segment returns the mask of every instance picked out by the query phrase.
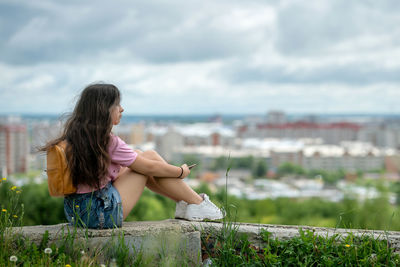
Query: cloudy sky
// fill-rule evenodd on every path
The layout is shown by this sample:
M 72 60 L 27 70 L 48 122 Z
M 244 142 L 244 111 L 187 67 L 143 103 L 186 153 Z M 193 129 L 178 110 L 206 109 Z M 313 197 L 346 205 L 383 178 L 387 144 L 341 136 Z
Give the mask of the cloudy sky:
M 400 0 L 335 0 L 317 1 L 219 0 L 111 1 L 107 0 L 87 1 L 58 1 L 0 0 L 0 113 L 59 113 L 70 111 L 79 92 L 88 84 L 99 81 L 117 84 L 123 95 L 123 105 L 127 114 L 241 114 L 262 114 L 271 109 L 295 113 L 400 113 L 400 15 Z

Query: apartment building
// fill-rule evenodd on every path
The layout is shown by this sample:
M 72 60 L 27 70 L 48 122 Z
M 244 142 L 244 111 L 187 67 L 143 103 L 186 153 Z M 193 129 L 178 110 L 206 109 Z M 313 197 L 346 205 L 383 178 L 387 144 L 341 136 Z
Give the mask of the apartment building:
M 372 122 L 373 123 L 367 123 L 360 131 L 358 135 L 358 140 L 370 143 L 378 147 L 388 147 L 400 149 L 400 122 L 380 122 L 376 123 Z
M 198 156 L 202 161 L 205 166 L 211 166 L 214 159 L 221 156 L 228 158 L 237 158 L 251 156 L 264 159 L 267 163 L 270 169 L 275 170 L 284 163 L 289 162 L 298 165 L 307 170 L 318 169 L 333 171 L 341 169 L 348 171 L 370 171 L 385 168 L 387 159 L 396 155 L 396 151 L 392 149 L 380 149 L 375 147 L 370 144 L 358 142 L 343 142 L 339 145 L 322 144 L 319 140 L 312 141 L 271 139 L 247 139 L 242 142 L 242 146 L 238 148 L 224 148 L 220 146 L 210 146 L 182 147 L 179 151 L 180 154 L 189 154 Z
M 254 125 L 245 125 L 238 128 L 238 136 L 242 138 L 282 138 L 289 139 L 312 138 L 320 138 L 324 140 L 324 143 L 331 144 L 338 144 L 343 141 L 352 141 L 357 140 L 358 134 L 362 127 L 359 124 L 346 122 L 326 123 L 320 123 L 301 121 L 296 122 L 286 123 L 261 123 Z
M 26 125 L 20 124 L 0 124 L 0 174 L 6 176 L 13 173 L 22 172 L 26 172 L 28 169 L 28 157 L 29 153 L 27 128 Z
M 168 126 L 161 126 L 153 125 L 147 129 L 147 140 L 155 143 L 155 148 L 162 156 L 168 160 L 173 159 L 175 153 L 183 147 L 201 147 L 205 146 L 218 147 L 233 147 L 235 144 L 235 131 L 227 127 L 220 123 L 193 123 L 195 124 L 181 125 L 177 124 Z

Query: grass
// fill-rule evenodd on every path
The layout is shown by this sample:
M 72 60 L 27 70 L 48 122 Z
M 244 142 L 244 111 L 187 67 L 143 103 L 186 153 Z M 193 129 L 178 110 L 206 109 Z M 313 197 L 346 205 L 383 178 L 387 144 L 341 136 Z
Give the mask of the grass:
M 7 183 L 5 178 L 0 179 L 0 186 L 8 186 L 7 195 L 8 202 L 0 203 L 0 266 L 104 266 L 154 266 L 162 259 L 156 258 L 146 258 L 141 251 L 136 251 L 133 246 L 128 246 L 124 239 L 125 237 L 122 231 L 115 231 L 111 241 L 99 246 L 95 248 L 91 248 L 88 236 L 88 229 L 75 227 L 72 228 L 68 227 L 63 228 L 57 242 L 50 241 L 48 231 L 44 234 L 39 244 L 33 242 L 21 234 L 20 229 L 23 216 L 23 205 L 19 204 L 19 195 L 22 193 L 20 189 Z
M 365 234 L 361 236 L 356 236 L 350 231 L 345 235 L 335 234 L 331 236 L 324 236 L 318 235 L 312 230 L 303 231 L 300 227 L 298 236 L 285 240 L 274 238 L 272 233 L 260 228 L 260 241 L 257 245 L 250 243 L 247 236 L 238 232 L 239 228 L 236 222 L 237 208 L 228 204 L 228 189 L 226 186 L 225 193 L 225 205 L 224 209 L 226 216 L 223 220 L 223 224 L 221 230 L 202 235 L 202 250 L 203 260 L 208 258 L 211 266 L 400 266 L 400 255 L 394 251 L 387 239 L 387 234 L 385 235 L 386 239 L 375 238 L 371 235 Z M 228 166 L 226 174 L 226 185 L 227 183 L 230 166 Z
M 400 258 L 399 254 L 395 253 L 386 240 L 374 239 L 372 236 L 366 235 L 359 237 L 350 232 L 344 237 L 338 234 L 329 237 L 315 234 L 312 230 L 303 231 L 301 228 L 298 236 L 285 240 L 281 240 L 273 237 L 271 233 L 265 230 L 261 229 L 261 242 L 256 246 L 250 243 L 246 235 L 240 235 L 233 226 L 224 226 L 232 230 L 219 232 L 203 237 L 202 242 L 202 248 L 205 253 L 211 260 L 214 266 L 400 266 Z
M 321 236 L 310 230 L 299 230 L 299 235 L 290 239 L 285 240 L 277 239 L 268 231 L 260 229 L 259 243 L 255 244 L 250 242 L 247 236 L 239 233 L 239 226 L 236 222 L 236 208 L 229 205 L 228 196 L 226 191 L 224 209 L 227 215 L 223 221 L 221 230 L 210 233 L 202 232 L 201 242 L 202 248 L 202 260 L 209 258 L 212 266 L 341 266 L 400 266 L 400 258 L 386 240 L 374 238 L 368 235 L 356 236 L 350 232 L 345 236 L 337 234 L 330 236 Z M 166 244 L 152 257 L 146 256 L 141 249 L 137 249 L 128 242 L 122 230 L 115 231 L 111 241 L 90 250 L 88 234 L 86 228 L 65 228 L 57 242 L 50 241 L 48 231 L 44 234 L 40 243 L 35 243 L 23 236 L 18 229 L 21 225 L 25 207 L 17 202 L 21 193 L 20 189 L 1 180 L 0 186 L 8 186 L 8 201 L 0 204 L 0 266 L 165 266 L 193 266 L 187 256 L 174 257 L 168 248 L 172 244 Z M 228 180 L 229 167 L 226 175 Z M 87 238 L 78 238 L 80 235 Z

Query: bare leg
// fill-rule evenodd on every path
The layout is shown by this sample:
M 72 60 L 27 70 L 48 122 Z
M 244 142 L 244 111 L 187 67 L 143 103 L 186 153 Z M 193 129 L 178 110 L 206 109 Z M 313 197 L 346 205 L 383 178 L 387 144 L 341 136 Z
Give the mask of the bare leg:
M 168 197 L 176 201 L 184 200 L 186 202 L 190 204 L 200 204 L 204 199 L 200 196 L 189 186 L 180 178 L 158 178 L 150 177 L 147 181 L 146 186 L 151 190 L 155 192 Z M 150 150 L 145 152 L 141 152 L 137 151 L 143 156 L 154 160 L 165 161 L 157 152 Z
M 133 171 L 128 168 L 124 168 L 120 173 L 117 179 L 113 182 L 113 186 L 117 189 L 121 197 L 123 210 L 123 218 L 125 219 L 138 201 L 143 191 L 145 186 L 157 193 L 168 197 L 176 201 L 183 200 L 191 204 L 199 204 L 204 200 L 181 179 L 175 178 L 157 178 L 144 176 Z M 148 151 L 140 153 L 147 157 L 156 160 L 165 160 L 154 151 Z
M 154 177 L 150 176 L 147 181 L 146 186 L 148 188 L 152 191 L 159 194 L 169 198 L 175 201 L 179 201 L 179 199 L 178 199 L 172 195 L 169 194 L 159 185 Z M 162 157 L 158 155 L 158 153 L 151 151 L 144 152 L 139 150 L 136 150 L 136 152 L 149 159 L 157 160 L 162 161 L 166 163 L 166 162 Z
M 128 169 L 127 168 L 124 172 L 120 173 L 119 177 L 113 182 L 113 186 L 117 189 L 121 197 L 122 202 L 123 216 L 124 220 L 128 215 L 139 199 L 143 191 L 147 181 L 148 177 L 134 172 Z

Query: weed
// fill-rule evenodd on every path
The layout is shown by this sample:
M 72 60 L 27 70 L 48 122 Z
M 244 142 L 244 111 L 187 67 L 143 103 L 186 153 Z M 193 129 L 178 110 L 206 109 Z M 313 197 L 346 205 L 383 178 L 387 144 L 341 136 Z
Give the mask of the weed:
M 350 232 L 345 235 L 335 234 L 331 236 L 321 236 L 310 230 L 299 230 L 299 236 L 286 240 L 281 240 L 274 238 L 273 234 L 260 228 L 260 236 L 261 242 L 256 246 L 250 242 L 247 236 L 239 234 L 239 226 L 236 222 L 237 208 L 229 204 L 228 197 L 228 188 L 226 187 L 224 209 L 226 216 L 223 220 L 221 230 L 207 233 L 203 232 L 202 238 L 203 260 L 210 257 L 212 266 L 351 266 L 400 266 L 400 256 L 394 252 L 387 240 L 388 236 L 386 231 L 382 238 L 375 238 L 366 234 L 357 236 Z M 7 188 L 8 201 L 0 204 L 0 266 L 99 266 L 103 265 L 114 266 L 152 266 L 160 264 L 164 266 L 187 266 L 193 264 L 183 253 L 180 259 L 172 257 L 168 246 L 158 252 L 157 262 L 152 258 L 145 258 L 142 249 L 137 249 L 126 240 L 123 231 L 115 230 L 112 241 L 89 251 L 89 241 L 90 233 L 87 228 L 71 227 L 62 227 L 56 242 L 52 241 L 48 232 L 44 233 L 41 241 L 37 244 L 22 236 L 18 230 L 22 223 L 24 208 L 19 202 L 20 189 L 1 179 L 0 186 Z M 227 181 L 230 167 L 225 175 Z
M 400 255 L 394 252 L 393 248 L 389 245 L 387 233 L 385 232 L 386 240 L 365 234 L 361 236 L 355 236 L 351 231 L 344 235 L 335 234 L 331 236 L 326 235 L 326 237 L 317 234 L 311 230 L 303 231 L 300 227 L 299 235 L 288 240 L 280 240 L 264 229 L 260 229 L 260 234 L 262 241 L 258 247 L 250 243 L 245 235 L 240 235 L 237 224 L 235 219 L 236 213 L 231 213 L 232 209 L 238 210 L 233 206 L 229 205 L 228 200 L 228 189 L 226 185 L 225 194 L 225 206 L 226 218 L 223 220 L 221 230 L 206 234 L 202 236 L 203 261 L 208 258 L 212 266 L 339 266 L 399 266 L 400 262 Z M 226 175 L 226 183 L 228 179 L 229 166 Z

